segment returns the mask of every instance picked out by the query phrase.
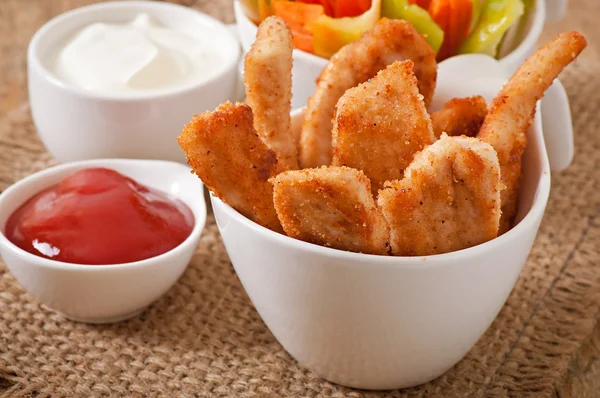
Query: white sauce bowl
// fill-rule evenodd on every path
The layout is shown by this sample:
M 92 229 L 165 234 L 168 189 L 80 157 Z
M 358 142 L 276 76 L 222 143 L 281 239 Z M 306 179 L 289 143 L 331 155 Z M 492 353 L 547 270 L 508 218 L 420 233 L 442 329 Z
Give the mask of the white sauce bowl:
M 172 162 L 149 160 L 102 159 L 63 164 L 36 173 L 12 185 L 0 195 L 0 254 L 10 271 L 25 290 L 35 299 L 72 320 L 91 323 L 103 323 L 116 322 L 135 316 L 165 293 L 177 280 L 185 270 L 196 248 L 206 220 L 206 207 L 203 194 L 203 185 L 197 177 L 191 174 L 187 166 Z M 144 260 L 122 264 L 96 266 L 66 263 L 40 257 L 21 249 L 8 240 L 4 234 L 6 222 L 10 215 L 27 200 L 47 187 L 59 183 L 62 179 L 79 170 L 93 167 L 102 167 L 114 170 L 143 184 L 170 194 L 184 202 L 191 210 L 194 216 L 194 227 L 189 237 L 177 247 L 161 255 Z
M 177 145 L 176 138 L 183 127 L 195 114 L 215 109 L 219 104 L 236 97 L 240 48 L 236 37 L 219 21 L 193 9 L 173 4 L 149 1 L 126 1 L 122 2 L 109 2 L 82 7 L 60 15 L 42 26 L 33 36 L 28 49 L 28 72 L 29 96 L 33 120 L 40 136 L 49 152 L 60 162 L 65 162 L 97 158 L 140 158 L 185 161 L 184 154 Z M 222 70 L 209 80 L 176 88 L 168 88 L 158 91 L 113 95 L 97 93 L 79 88 L 61 81 L 52 72 L 49 63 L 53 56 L 70 37 L 89 24 L 96 22 L 127 23 L 140 13 L 146 13 L 152 16 L 163 26 L 185 32 L 207 31 L 222 42 L 220 49 L 223 60 Z

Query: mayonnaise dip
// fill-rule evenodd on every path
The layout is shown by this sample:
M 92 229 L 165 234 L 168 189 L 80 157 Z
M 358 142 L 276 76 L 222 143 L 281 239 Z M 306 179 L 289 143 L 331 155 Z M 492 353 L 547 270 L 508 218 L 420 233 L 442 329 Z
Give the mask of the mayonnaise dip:
M 165 89 L 201 83 L 215 75 L 223 67 L 224 58 L 218 47 L 218 38 L 210 37 L 210 32 L 202 31 L 195 37 L 179 31 L 161 26 L 149 14 L 139 14 L 134 20 L 127 24 L 94 23 L 82 29 L 60 49 L 55 62 L 54 73 L 62 80 L 78 87 L 95 92 L 115 94 L 124 94 L 143 91 Z

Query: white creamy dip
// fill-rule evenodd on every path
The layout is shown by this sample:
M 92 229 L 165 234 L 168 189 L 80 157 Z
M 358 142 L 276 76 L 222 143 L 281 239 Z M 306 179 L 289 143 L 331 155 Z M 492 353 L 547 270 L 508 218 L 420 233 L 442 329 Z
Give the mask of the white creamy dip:
M 210 37 L 210 32 L 200 31 L 196 37 L 161 26 L 148 14 L 139 14 L 133 21 L 127 24 L 94 23 L 82 29 L 60 49 L 55 62 L 54 73 L 61 79 L 80 88 L 103 93 L 120 94 L 177 87 L 199 83 L 208 79 L 215 75 L 223 65 L 224 59 L 218 47 L 219 42 L 218 38 Z

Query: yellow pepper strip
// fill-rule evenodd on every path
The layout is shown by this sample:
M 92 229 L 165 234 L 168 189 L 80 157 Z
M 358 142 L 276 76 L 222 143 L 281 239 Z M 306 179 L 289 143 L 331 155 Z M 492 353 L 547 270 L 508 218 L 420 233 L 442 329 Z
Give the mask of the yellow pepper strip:
M 313 22 L 312 27 L 315 55 L 325 58 L 329 58 L 344 46 L 358 39 L 365 32 L 372 28 L 380 18 L 381 14 L 381 0 L 373 0 L 370 9 L 361 15 L 356 17 L 332 18 L 326 15 L 322 15 Z
M 474 30 L 478 23 L 481 16 L 482 10 L 484 9 L 487 2 L 486 0 L 472 0 L 472 15 L 471 24 L 469 29 L 469 33 L 470 33 Z

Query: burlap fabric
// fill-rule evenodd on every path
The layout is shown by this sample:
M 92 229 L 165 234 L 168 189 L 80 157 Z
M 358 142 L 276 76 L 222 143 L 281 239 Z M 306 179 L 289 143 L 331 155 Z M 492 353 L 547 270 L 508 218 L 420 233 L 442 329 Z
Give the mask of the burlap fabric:
M 600 118 L 597 113 L 600 106 L 600 61 L 595 43 L 599 37 L 595 25 L 584 23 L 591 46 L 580 60 L 563 74 L 562 80 L 570 96 L 575 123 L 577 155 L 574 163 L 567 171 L 553 176 L 551 198 L 534 248 L 510 298 L 490 328 L 465 358 L 445 375 L 426 385 L 405 390 L 376 393 L 347 389 L 327 382 L 298 366 L 276 341 L 261 320 L 245 293 L 230 264 L 212 217 L 208 221 L 197 252 L 185 274 L 167 294 L 141 315 L 127 322 L 105 326 L 94 326 L 70 322 L 36 302 L 23 290 L 0 262 L 0 397 L 138 396 L 327 397 L 499 397 L 600 396 L 596 377 L 600 374 L 600 327 L 596 326 L 600 312 L 600 169 Z M 54 163 L 37 139 L 26 103 L 0 122 L 0 185 L 4 188 L 20 178 Z M 588 0 L 588 9 L 597 8 L 595 0 Z M 591 21 L 592 16 L 580 15 L 581 21 Z

